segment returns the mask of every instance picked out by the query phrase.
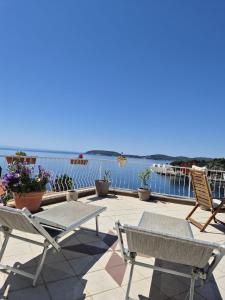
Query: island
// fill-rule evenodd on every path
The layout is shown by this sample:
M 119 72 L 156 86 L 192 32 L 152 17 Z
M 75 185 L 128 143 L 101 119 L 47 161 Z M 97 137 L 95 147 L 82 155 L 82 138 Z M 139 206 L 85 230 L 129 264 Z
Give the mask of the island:
M 208 161 L 212 160 L 212 158 L 202 157 L 196 157 L 192 158 L 183 156 L 172 156 L 161 154 L 143 155 L 127 154 L 123 154 L 125 157 L 130 158 L 137 158 L 154 160 L 173 161 L 183 161 L 202 160 Z M 99 155 L 110 156 L 114 156 L 116 157 L 121 155 L 121 153 L 115 151 L 103 150 L 91 150 L 89 151 L 88 151 L 84 154 Z
M 86 154 L 93 155 L 97 155 L 112 156 L 119 156 L 122 154 L 114 151 L 102 150 L 91 150 L 86 152 L 84 153 Z

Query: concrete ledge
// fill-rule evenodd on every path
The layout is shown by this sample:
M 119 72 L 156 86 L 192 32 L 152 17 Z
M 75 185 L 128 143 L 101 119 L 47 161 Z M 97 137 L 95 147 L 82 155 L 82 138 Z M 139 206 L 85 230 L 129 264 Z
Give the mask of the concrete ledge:
M 158 193 L 152 193 L 151 196 L 151 200 L 156 201 L 168 202 L 178 204 L 187 205 L 191 205 L 191 206 L 195 205 L 195 199 L 191 198 L 187 198 L 163 195 Z M 66 191 L 62 191 L 64 192 L 50 192 L 46 193 L 43 197 L 41 206 L 53 204 L 62 202 L 66 201 Z M 113 194 L 118 195 L 131 197 L 138 198 L 138 194 L 137 191 L 111 188 L 109 191 L 109 194 Z M 78 194 L 78 198 L 80 198 L 95 194 L 95 187 L 88 187 L 90 188 L 79 189 L 77 190 Z M 6 204 L 11 207 L 15 207 L 15 203 L 13 199 Z
M 110 190 L 109 188 L 109 193 L 117 195 L 128 196 L 136 198 L 138 198 L 138 194 L 137 191 L 131 190 L 119 189 L 111 188 Z
M 52 192 L 46 193 L 43 197 L 42 202 L 42 206 L 61 202 L 66 201 L 66 191 L 62 191 L 64 192 Z M 94 187 L 90 187 L 90 188 L 79 189 L 77 190 L 78 194 L 78 198 L 80 198 L 91 195 L 95 194 L 95 189 Z
M 163 195 L 156 193 L 152 193 L 152 198 L 157 201 L 168 202 L 178 204 L 194 206 L 196 202 L 194 198 L 189 198 L 179 197 Z
M 61 191 L 63 192 L 47 192 L 43 197 L 41 205 L 42 206 L 58 203 L 66 201 L 66 191 Z M 79 189 L 77 190 L 78 194 L 78 198 L 80 198 L 91 195 L 95 194 L 95 189 L 94 187 L 90 187 L 90 188 Z M 15 207 L 15 202 L 12 198 L 12 200 L 8 201 L 7 206 L 16 208 Z
M 151 193 L 151 199 L 157 201 L 167 202 L 179 204 L 195 206 L 195 199 L 193 198 L 188 198 L 182 197 L 176 196 L 178 197 L 173 196 L 163 195 L 164 194 L 154 193 L 155 192 Z M 136 191 L 120 189 L 110 189 L 110 193 L 112 193 L 116 195 L 128 196 L 138 198 L 138 192 Z

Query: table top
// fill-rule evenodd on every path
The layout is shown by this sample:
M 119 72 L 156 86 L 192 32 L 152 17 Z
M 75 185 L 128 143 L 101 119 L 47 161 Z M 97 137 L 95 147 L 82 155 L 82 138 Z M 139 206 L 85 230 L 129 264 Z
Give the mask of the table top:
M 189 222 L 186 220 L 181 219 L 174 217 L 148 212 L 144 211 L 142 216 L 140 222 L 138 226 L 144 229 L 153 231 L 164 234 L 170 234 L 174 235 L 178 237 L 189 238 L 193 238 L 193 234 Z
M 41 224 L 46 225 L 68 231 L 74 229 L 78 227 L 89 220 L 97 216 L 107 208 L 90 204 L 85 204 L 80 202 L 74 201 L 70 201 L 65 203 L 61 204 L 47 210 L 37 213 L 33 215 Z

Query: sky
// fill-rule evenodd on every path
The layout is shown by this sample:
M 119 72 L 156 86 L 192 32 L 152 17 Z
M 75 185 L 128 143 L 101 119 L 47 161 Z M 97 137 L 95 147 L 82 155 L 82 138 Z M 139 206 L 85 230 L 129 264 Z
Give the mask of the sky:
M 130 154 L 151 154 L 160 153 L 174 155 L 225 157 L 225 0 L 219 0 L 72 0 L 40 0 L 36 1 L 24 0 L 0 0 L 0 146 L 10 146 L 60 150 L 83 151 L 94 149 L 113 150 Z

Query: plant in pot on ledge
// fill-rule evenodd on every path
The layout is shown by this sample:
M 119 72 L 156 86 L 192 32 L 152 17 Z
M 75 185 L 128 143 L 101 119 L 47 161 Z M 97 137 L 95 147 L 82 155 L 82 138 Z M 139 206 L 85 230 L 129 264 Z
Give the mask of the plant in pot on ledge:
M 53 191 L 58 192 L 70 190 L 74 187 L 72 186 L 74 186 L 72 177 L 66 174 L 62 174 L 64 175 L 56 176 L 56 177 L 53 183 L 52 182 L 52 187 Z
M 103 179 L 97 180 L 95 181 L 96 191 L 97 196 L 102 197 L 107 195 L 109 191 L 109 187 L 111 183 L 109 180 L 111 175 L 111 172 L 106 170 L 105 169 Z
M 34 172 L 34 168 L 22 163 L 18 162 L 14 162 L 8 166 L 8 172 L 4 175 L 3 180 L 3 185 L 5 186 L 6 190 L 12 192 L 14 197 L 16 208 L 21 209 L 25 207 L 32 212 L 38 211 L 40 207 L 41 201 L 44 193 L 46 189 L 46 185 L 50 179 L 50 173 L 45 170 L 40 166 L 38 166 L 38 171 L 36 175 Z
M 145 201 L 149 200 L 151 193 L 151 191 L 149 187 L 149 183 L 151 178 L 152 169 L 150 168 L 146 168 L 146 169 L 142 171 L 142 172 L 138 174 L 138 176 L 142 183 L 142 187 L 138 189 L 138 193 L 139 199 Z

